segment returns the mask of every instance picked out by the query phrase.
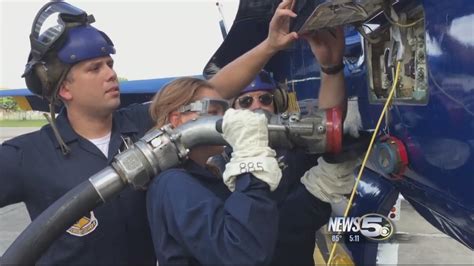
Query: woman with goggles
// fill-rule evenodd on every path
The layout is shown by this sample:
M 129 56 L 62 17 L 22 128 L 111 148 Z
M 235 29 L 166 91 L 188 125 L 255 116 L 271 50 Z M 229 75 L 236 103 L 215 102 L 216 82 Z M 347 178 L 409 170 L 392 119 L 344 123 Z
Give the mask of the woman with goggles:
M 153 179 L 147 194 L 147 211 L 156 255 L 160 265 L 265 265 L 270 262 L 277 236 L 278 213 L 276 204 L 270 197 L 270 191 L 277 187 L 281 176 L 281 171 L 275 158 L 275 152 L 268 147 L 268 132 L 265 115 L 243 110 L 227 109 L 226 103 L 212 85 L 206 81 L 194 78 L 180 78 L 165 86 L 153 99 L 150 110 L 158 128 L 168 123 L 175 127 L 203 115 L 223 115 L 223 137 L 234 149 L 233 161 L 229 162 L 223 176 L 215 175 L 207 166 L 207 162 L 210 157 L 219 154 L 223 151 L 223 146 L 201 146 L 193 148 L 189 154 L 189 160 L 179 168 L 169 169 Z

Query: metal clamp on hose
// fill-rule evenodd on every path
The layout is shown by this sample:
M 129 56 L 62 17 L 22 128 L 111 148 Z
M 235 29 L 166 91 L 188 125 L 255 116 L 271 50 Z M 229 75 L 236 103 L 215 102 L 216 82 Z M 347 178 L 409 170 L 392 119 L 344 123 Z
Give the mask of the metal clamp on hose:
M 270 144 L 271 147 L 293 148 L 296 147 L 304 149 L 308 153 L 312 154 L 333 153 L 337 153 L 341 151 L 342 139 L 342 111 L 333 108 L 328 110 L 321 110 L 311 115 L 305 116 L 301 116 L 298 114 L 289 115 L 285 113 L 278 115 L 270 115 L 268 124 Z
M 180 142 L 180 135 L 168 125 L 160 129 L 152 129 L 142 138 L 125 151 L 115 156 L 111 166 L 118 176 L 122 183 L 131 185 L 135 189 L 145 189 L 152 178 L 164 170 L 174 166 L 179 165 L 182 160 L 186 158 L 188 151 Z M 89 178 L 104 202 L 121 190 L 115 176 L 109 174 L 107 175 L 95 175 Z
M 177 146 L 172 140 L 170 134 L 170 129 L 165 127 L 161 130 L 155 129 L 150 130 L 143 138 L 138 141 L 128 150 L 116 156 L 112 164 L 112 166 L 123 180 L 125 182 L 129 184 L 135 189 L 145 189 L 151 178 L 157 175 L 163 170 L 175 165 L 178 165 L 181 159 L 180 156 L 185 156 L 185 154 L 180 153 L 177 148 Z

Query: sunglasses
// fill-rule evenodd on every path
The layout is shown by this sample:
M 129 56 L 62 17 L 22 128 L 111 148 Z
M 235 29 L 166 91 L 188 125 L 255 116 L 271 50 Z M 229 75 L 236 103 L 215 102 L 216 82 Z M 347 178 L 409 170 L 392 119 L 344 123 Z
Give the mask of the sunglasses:
M 241 108 L 248 108 L 253 105 L 254 97 L 247 95 L 239 98 L 237 100 Z M 258 97 L 259 102 L 264 106 L 268 106 L 272 104 L 273 102 L 273 95 L 269 93 L 267 93 L 259 96 Z

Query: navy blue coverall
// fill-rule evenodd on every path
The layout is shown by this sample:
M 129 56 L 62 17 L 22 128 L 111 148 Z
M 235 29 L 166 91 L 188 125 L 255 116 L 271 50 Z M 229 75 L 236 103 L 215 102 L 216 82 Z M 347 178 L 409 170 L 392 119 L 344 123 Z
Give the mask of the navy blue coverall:
M 11 139 L 3 143 L 0 148 L 0 207 L 24 201 L 30 216 L 33 220 L 50 205 L 68 191 L 108 165 L 124 144 L 123 139 L 139 140 L 153 124 L 148 113 L 148 105 L 135 105 L 128 108 L 116 111 L 113 115 L 113 127 L 110 140 L 108 160 L 94 144 L 75 133 L 67 118 L 65 109 L 59 114 L 56 124 L 61 135 L 71 150 L 70 154 L 64 156 L 49 124 L 38 131 Z M 79 224 L 73 234 L 66 232 L 53 243 L 37 264 L 47 265 L 156 265 L 152 242 L 146 215 L 145 192 L 128 189 L 122 192 L 115 198 L 93 210 L 93 215 L 85 214 L 84 224 Z
M 271 193 L 271 197 L 277 202 L 279 213 L 279 226 L 277 242 L 271 265 L 279 265 L 314 266 L 313 254 L 315 246 L 315 235 L 317 230 L 322 226 L 328 222 L 331 212 L 331 205 L 322 201 L 311 194 L 300 181 L 305 172 L 317 164 L 317 156 L 306 154 L 303 150 L 293 149 L 291 150 L 277 150 L 277 158 L 279 158 L 279 163 L 284 167 L 282 171 L 282 178 L 278 187 L 275 191 Z
M 314 266 L 313 255 L 316 231 L 328 221 L 331 209 L 329 205 L 310 194 L 300 182 L 300 178 L 316 161 L 316 157 L 307 155 L 302 152 L 285 150 L 278 152 L 283 169 L 283 177 L 277 189 L 269 195 L 278 208 L 278 216 L 276 220 L 264 206 L 271 206 L 266 196 L 257 198 L 248 193 L 269 193 L 261 189 L 256 191 L 252 184 L 262 183 L 250 175 L 243 175 L 238 178 L 236 192 L 231 193 L 220 178 L 192 162 L 187 163 L 183 169 L 174 169 L 164 172 L 152 182 L 147 197 L 147 207 L 156 254 L 160 265 L 176 264 L 181 265 L 221 264 L 236 265 L 309 265 Z M 278 224 L 278 231 L 272 236 L 266 234 L 271 231 L 260 231 L 273 229 Z M 267 247 L 258 242 L 264 238 Z M 272 252 L 271 258 L 262 258 Z M 270 244 L 271 241 L 276 241 L 276 247 Z
M 235 191 L 231 193 L 222 180 L 206 169 L 190 160 L 180 169 L 176 168 L 165 171 L 153 180 L 148 190 L 147 201 L 147 208 L 156 255 L 160 266 L 167 265 L 264 265 L 269 263 L 275 246 L 278 227 L 278 214 L 276 204 L 270 197 L 269 186 L 250 174 L 243 174 L 237 177 Z

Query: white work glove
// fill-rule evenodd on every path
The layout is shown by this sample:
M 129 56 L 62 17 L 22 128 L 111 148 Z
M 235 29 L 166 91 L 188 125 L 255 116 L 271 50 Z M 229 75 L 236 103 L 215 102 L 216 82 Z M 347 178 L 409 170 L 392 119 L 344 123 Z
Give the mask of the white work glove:
M 251 173 L 257 178 L 263 181 L 269 185 L 271 191 L 275 190 L 278 186 L 282 175 L 281 171 L 275 158 L 276 152 L 268 146 L 268 135 L 267 120 L 264 114 L 255 113 L 248 110 L 237 110 L 230 108 L 225 113 L 222 126 L 224 139 L 232 146 L 233 150 L 230 162 L 226 164 L 225 170 L 223 174 L 223 178 L 224 182 L 232 192 L 235 190 L 235 181 L 237 176 L 244 173 Z
M 346 116 L 343 125 L 344 135 L 349 135 L 355 138 L 359 138 L 359 130 L 363 129 L 360 113 L 358 109 L 358 106 L 357 101 L 351 100 L 348 101 Z
M 359 159 L 347 161 L 345 162 L 332 164 L 328 163 L 321 157 L 318 160 L 318 165 L 313 167 L 302 176 L 301 181 L 309 192 L 314 196 L 325 202 L 332 203 L 332 204 L 337 203 L 344 199 L 344 195 L 351 193 L 355 180 L 353 173 L 354 169 L 359 163 Z

